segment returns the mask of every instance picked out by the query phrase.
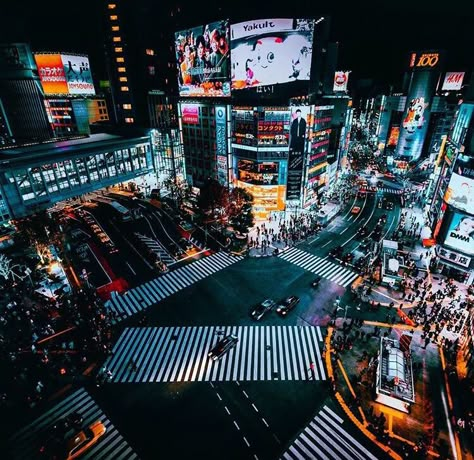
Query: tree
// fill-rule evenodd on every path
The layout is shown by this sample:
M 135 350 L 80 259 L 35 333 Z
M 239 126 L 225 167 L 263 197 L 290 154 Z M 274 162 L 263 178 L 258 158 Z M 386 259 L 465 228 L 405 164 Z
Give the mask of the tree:
M 198 197 L 197 204 L 199 210 L 203 216 L 209 216 L 213 219 L 217 217 L 226 218 L 225 211 L 228 207 L 228 203 L 229 193 L 226 187 L 222 186 L 217 180 L 212 179 L 208 179 L 200 190 L 200 193 Z
M 4 277 L 6 281 L 9 277 L 13 268 L 11 264 L 12 261 L 7 257 L 3 254 L 0 254 L 0 275 Z
M 254 226 L 255 221 L 254 216 L 252 211 L 253 197 L 245 188 L 237 187 L 232 189 L 229 195 L 229 204 L 228 209 L 229 223 L 233 226 L 235 230 L 241 233 L 248 233 L 249 229 Z

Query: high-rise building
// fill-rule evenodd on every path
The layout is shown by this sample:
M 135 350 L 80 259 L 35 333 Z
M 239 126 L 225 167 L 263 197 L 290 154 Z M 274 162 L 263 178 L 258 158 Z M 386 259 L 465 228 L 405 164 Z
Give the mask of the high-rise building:
M 50 140 L 53 135 L 47 115 L 44 103 L 44 94 L 41 86 L 35 61 L 31 52 L 29 45 L 22 43 L 0 44 L 0 97 L 1 105 L 0 116 L 2 120 L 0 133 L 2 145 L 21 144 L 26 142 Z

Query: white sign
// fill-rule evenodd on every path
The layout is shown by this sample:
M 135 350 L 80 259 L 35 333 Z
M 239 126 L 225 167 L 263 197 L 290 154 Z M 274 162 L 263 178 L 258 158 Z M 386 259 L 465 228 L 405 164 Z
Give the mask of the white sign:
M 61 54 L 61 58 L 64 68 L 64 72 L 66 77 L 69 94 L 85 94 L 94 95 L 95 91 L 90 68 L 89 61 L 87 56 Z
M 349 76 L 349 72 L 347 70 L 346 72 L 342 71 L 337 71 L 335 72 L 333 89 L 334 92 L 347 91 L 347 85 Z
M 459 90 L 461 89 L 465 73 L 466 72 L 447 72 L 445 76 L 444 83 L 443 81 L 442 91 L 448 91 Z
M 471 262 L 471 258 L 458 253 L 453 251 L 451 251 L 441 247 L 438 247 L 437 252 L 438 256 L 451 262 L 454 263 L 461 265 L 468 268 Z

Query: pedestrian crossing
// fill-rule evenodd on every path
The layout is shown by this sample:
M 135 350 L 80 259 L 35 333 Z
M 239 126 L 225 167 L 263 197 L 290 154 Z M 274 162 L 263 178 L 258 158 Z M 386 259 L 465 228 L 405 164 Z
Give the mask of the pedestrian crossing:
M 332 410 L 328 406 L 324 406 L 323 408 L 309 424 L 299 435 L 289 447 L 286 452 L 282 455 L 281 460 L 320 460 L 334 459 L 367 460 L 378 460 L 375 456 L 346 431 L 342 427 L 344 420 L 340 417 Z
M 295 247 L 292 247 L 279 255 L 280 258 L 299 266 L 319 276 L 346 287 L 354 281 L 359 275 L 347 268 L 299 249 Z
M 234 256 L 223 252 L 219 252 L 186 265 L 166 273 L 161 276 L 127 291 L 122 295 L 117 295 L 111 298 L 105 305 L 115 312 L 118 321 L 138 313 L 183 289 L 235 263 L 244 258 L 241 256 Z
M 385 187 L 376 187 L 372 189 L 362 188 L 359 189 L 359 192 L 365 193 L 376 192 L 374 191 L 391 194 L 400 195 L 404 193 L 402 189 L 397 189 Z
M 173 263 L 177 261 L 170 256 L 170 255 L 158 241 L 153 239 L 149 237 L 136 232 L 135 234 L 138 240 L 145 244 L 148 249 L 153 253 L 159 256 L 161 261 L 168 265 Z
M 10 440 L 11 453 L 4 458 L 31 460 L 40 457 L 40 448 L 50 436 L 53 425 L 73 412 L 77 412 L 83 416 L 83 427 L 89 427 L 93 422 L 101 421 L 107 429 L 105 433 L 80 459 L 91 459 L 98 460 L 102 459 L 127 460 L 139 459 L 136 454 L 113 425 L 101 409 L 83 387 L 65 398 L 31 423 L 18 431 Z M 75 430 L 70 430 L 65 439 L 76 434 Z
M 233 326 L 223 327 L 211 326 L 209 327 L 169 327 L 147 328 L 126 328 L 116 344 L 111 355 L 104 364 L 112 373 L 112 382 L 175 382 L 198 381 L 237 381 L 292 380 L 325 380 L 326 376 L 319 344 L 323 339 L 320 328 L 307 326 Z M 235 334 L 239 339 L 236 346 L 225 354 L 220 360 L 214 361 L 208 357 L 208 353 L 216 343 L 228 334 Z

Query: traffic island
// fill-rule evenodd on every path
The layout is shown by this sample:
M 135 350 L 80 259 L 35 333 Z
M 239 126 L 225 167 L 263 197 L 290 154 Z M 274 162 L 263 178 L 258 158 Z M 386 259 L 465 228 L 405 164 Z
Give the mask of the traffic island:
M 348 322 L 336 321 L 335 326 L 328 328 L 325 346 L 326 353 L 325 357 L 329 378 L 333 385 L 336 398 L 347 415 L 364 434 L 392 458 L 451 458 L 451 445 L 458 452 L 457 437 L 452 435 L 449 418 L 444 407 L 445 386 L 443 378 L 440 356 L 437 345 L 431 345 L 423 349 L 419 331 L 411 335 L 410 351 L 409 356 L 412 361 L 412 403 L 406 405 L 407 411 L 401 411 L 377 401 L 377 380 L 382 370 L 382 366 L 397 366 L 397 358 L 390 363 L 384 356 L 384 363 L 380 361 L 382 342 L 398 343 L 407 326 L 378 323 L 376 326 L 355 321 L 349 329 Z M 396 376 L 392 368 L 390 373 Z M 393 380 L 392 384 L 401 384 Z M 388 374 L 388 367 L 383 370 Z M 401 372 L 397 378 L 402 378 Z

